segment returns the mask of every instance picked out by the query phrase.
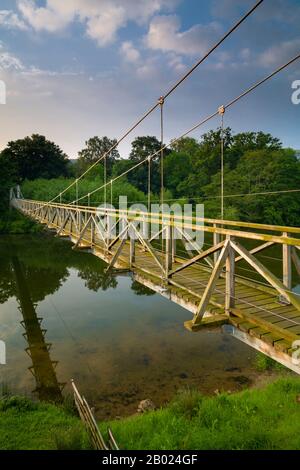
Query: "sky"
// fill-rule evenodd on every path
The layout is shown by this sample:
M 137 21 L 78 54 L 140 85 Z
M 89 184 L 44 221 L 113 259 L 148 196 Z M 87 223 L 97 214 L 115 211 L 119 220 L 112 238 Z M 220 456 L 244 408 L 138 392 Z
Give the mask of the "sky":
M 0 150 L 9 142 L 37 132 L 56 142 L 70 158 L 75 158 L 87 139 L 96 135 L 118 138 L 151 106 L 254 4 L 254 0 L 11 0 L 0 0 L 0 80 L 6 84 L 6 104 L 1 104 Z M 300 0 L 266 0 L 244 24 L 165 101 L 165 142 L 177 137 L 257 81 L 300 52 Z M 224 125 L 232 128 L 234 132 L 262 130 L 280 138 L 285 146 L 300 149 L 300 106 L 292 103 L 292 83 L 300 78 L 300 60 L 224 113 Z M 120 145 L 120 154 L 126 158 L 130 150 L 130 143 L 137 135 L 160 135 L 160 121 L 157 109 L 143 124 Z M 221 124 L 218 116 L 191 135 L 198 138 L 209 129 L 215 129 Z

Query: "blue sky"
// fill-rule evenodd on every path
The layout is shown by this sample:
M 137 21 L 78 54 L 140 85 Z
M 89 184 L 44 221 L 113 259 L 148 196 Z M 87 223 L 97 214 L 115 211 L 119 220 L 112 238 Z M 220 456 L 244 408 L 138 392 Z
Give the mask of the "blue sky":
M 1 118 L 0 148 L 4 148 L 8 141 L 36 133 L 43 134 L 60 145 L 70 158 L 75 158 L 87 139 L 95 135 L 118 137 L 178 79 L 253 4 L 255 0 L 47 0 L 0 0 L 0 79 L 7 84 L 7 104 L 0 106 Z M 177 136 L 293 56 L 300 52 L 300 0 L 266 0 L 248 20 L 165 102 L 165 132 L 167 141 Z M 263 130 L 280 138 L 285 145 L 300 149 L 300 107 L 291 103 L 292 82 L 300 79 L 300 61 L 224 114 L 226 124 L 236 132 L 247 130 Z M 122 156 L 127 157 L 132 138 L 137 135 L 159 135 L 159 115 L 155 112 L 120 148 Z M 204 132 L 219 125 L 218 117 L 193 135 L 198 138 Z

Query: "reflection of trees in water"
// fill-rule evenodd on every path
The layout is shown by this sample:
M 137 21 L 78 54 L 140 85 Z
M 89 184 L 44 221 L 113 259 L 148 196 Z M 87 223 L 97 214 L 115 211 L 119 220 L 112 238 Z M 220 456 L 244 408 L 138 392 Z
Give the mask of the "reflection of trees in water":
M 85 286 L 89 289 L 95 292 L 101 289 L 105 291 L 109 288 L 116 288 L 118 284 L 116 277 L 102 271 L 97 271 L 92 267 L 88 266 L 78 272 L 78 276 L 85 281 Z
M 13 297 L 16 293 L 16 289 L 15 280 L 12 275 L 12 271 L 10 263 L 5 258 L 1 252 L 0 261 L 0 304 L 2 304 L 9 300 L 9 298 Z
M 150 296 L 155 294 L 155 292 L 149 288 L 141 284 L 135 280 L 133 280 L 131 287 L 131 288 L 135 293 L 137 295 L 143 295 Z
M 47 261 L 47 257 L 52 255 L 51 251 L 56 250 L 49 250 L 49 246 L 46 243 L 42 250 L 34 251 L 37 245 L 31 246 L 31 240 L 25 241 L 22 236 L 19 242 L 16 237 L 12 238 L 3 238 L 0 243 L 0 303 L 6 302 L 9 298 L 17 295 L 17 285 L 12 260 L 16 255 L 22 264 L 22 271 L 30 288 L 30 295 L 33 302 L 38 302 L 43 300 L 47 295 L 52 294 L 60 288 L 67 278 L 69 274 L 65 265 L 55 266 L 53 260 L 51 264 Z M 43 245 L 40 240 L 39 245 Z M 43 256 L 40 256 L 42 252 Z
M 23 266 L 24 275 L 30 288 L 30 292 L 33 302 L 38 302 L 43 300 L 46 296 L 54 293 L 63 285 L 69 276 L 69 268 L 75 268 L 78 272 L 78 276 L 85 281 L 85 285 L 89 290 L 97 291 L 101 289 L 116 288 L 118 283 L 116 277 L 109 273 L 105 273 L 106 264 L 99 259 L 93 256 L 82 252 L 71 250 L 65 240 L 46 236 L 40 237 L 5 237 L 0 240 L 0 303 L 4 303 L 11 297 L 16 296 L 16 285 L 15 278 L 11 263 L 11 258 L 17 253 L 19 259 Z
M 12 237 L 3 237 L 0 241 L 0 303 L 4 303 L 11 297 L 16 296 L 16 289 L 15 278 L 11 264 L 11 257 L 17 253 L 20 260 L 22 262 L 24 274 L 30 287 L 30 293 L 33 302 L 38 302 L 43 300 L 46 296 L 54 293 L 65 283 L 69 276 L 69 269 L 74 267 L 78 272 L 78 277 L 84 281 L 87 288 L 95 292 L 99 290 L 106 290 L 110 288 L 116 288 L 118 284 L 117 276 L 109 272 L 105 272 L 106 264 L 98 258 L 92 255 L 71 249 L 72 245 L 62 239 L 56 238 L 52 236 L 40 236 Z M 153 291 L 133 280 L 131 288 L 136 295 L 154 295 Z

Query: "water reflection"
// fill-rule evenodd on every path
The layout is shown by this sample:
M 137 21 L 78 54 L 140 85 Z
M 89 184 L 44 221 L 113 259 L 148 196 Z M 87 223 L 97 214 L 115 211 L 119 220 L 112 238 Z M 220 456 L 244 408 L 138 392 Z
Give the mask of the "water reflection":
M 251 359 L 254 355 L 253 351 L 241 343 L 215 332 L 202 332 L 194 335 L 183 329 L 183 322 L 191 315 L 187 311 L 152 292 L 127 276 L 116 276 L 111 272 L 105 273 L 106 265 L 95 256 L 72 250 L 70 244 L 64 240 L 48 236 L 0 238 L 0 339 L 6 340 L 8 364 L 0 369 L 1 380 L 13 385 L 15 391 L 20 392 L 36 390 L 41 400 L 60 401 L 62 397 L 62 383 L 74 378 L 87 398 L 95 405 L 98 416 L 102 418 L 133 413 L 141 399 L 151 398 L 158 406 L 170 399 L 176 390 L 185 386 L 196 387 L 205 393 L 212 393 L 217 389 L 238 389 L 253 380 L 256 374 L 251 367 Z M 31 379 L 28 367 L 34 373 Z M 29 357 L 24 352 L 25 346 Z
M 29 367 L 30 372 L 32 372 L 36 382 L 36 387 L 34 391 L 42 401 L 49 401 L 58 402 L 62 401 L 62 391 L 63 384 L 59 383 L 55 371 L 57 361 L 51 360 L 50 355 L 51 343 L 46 343 L 46 330 L 42 328 L 42 318 L 38 317 L 29 291 L 27 281 L 25 277 L 23 268 L 17 256 L 12 256 L 11 261 L 16 283 L 17 291 L 16 295 L 18 299 L 23 319 L 21 323 L 25 330 L 24 337 L 28 344 L 26 351 L 32 362 L 32 366 Z
M 69 272 L 66 267 L 65 262 L 61 264 L 59 253 L 62 245 L 56 242 L 52 243 L 48 237 L 45 241 L 47 251 L 36 256 L 28 257 L 26 246 L 23 242 L 19 243 L 16 239 L 1 240 L 0 285 L 0 304 L 6 303 L 12 296 L 17 300 L 22 317 L 21 324 L 25 331 L 23 335 L 27 343 L 25 350 L 31 360 L 31 364 L 28 368 L 35 380 L 35 388 L 32 392 L 42 401 L 53 402 L 59 402 L 63 401 L 62 389 L 66 383 L 59 382 L 55 370 L 59 361 L 51 360 L 50 353 L 52 344 L 46 340 L 47 330 L 42 327 L 43 318 L 37 315 L 36 309 L 37 303 L 45 299 L 47 295 L 52 294 L 58 290 L 68 278 Z M 85 286 L 89 289 L 96 292 L 100 289 L 116 288 L 118 284 L 116 277 L 105 273 L 102 265 L 97 264 L 93 266 L 84 264 L 78 272 L 78 276 L 85 281 Z M 40 244 L 35 243 L 35 239 L 28 239 L 29 251 L 33 250 L 30 246 L 31 241 L 40 252 Z M 81 261 L 76 254 L 74 258 L 77 264 Z M 63 254 L 65 259 L 65 251 Z

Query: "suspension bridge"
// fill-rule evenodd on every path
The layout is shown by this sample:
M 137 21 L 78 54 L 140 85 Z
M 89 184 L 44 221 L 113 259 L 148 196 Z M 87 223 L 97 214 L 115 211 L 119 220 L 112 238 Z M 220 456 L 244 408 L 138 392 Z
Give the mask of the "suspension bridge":
M 191 331 L 198 331 L 204 328 L 222 327 L 224 331 L 274 359 L 300 374 L 299 348 L 300 344 L 300 295 L 291 289 L 300 281 L 300 228 L 224 220 L 224 150 L 223 133 L 225 112 L 300 58 L 300 53 L 223 105 L 171 142 L 178 141 L 219 115 L 221 122 L 220 159 L 221 178 L 220 185 L 220 219 L 213 219 L 190 215 L 178 215 L 164 210 L 164 152 L 169 144 L 164 144 L 164 108 L 166 100 L 189 75 L 193 72 L 262 4 L 263 0 L 254 5 L 194 66 L 118 139 L 116 143 L 66 188 L 49 201 L 40 201 L 24 199 L 19 189 L 11 189 L 10 202 L 13 207 L 42 224 L 59 236 L 71 239 L 74 249 L 86 250 L 104 260 L 108 265 L 107 270 L 129 270 L 137 281 L 183 307 L 192 313 L 192 318 L 185 321 L 185 327 Z M 142 123 L 157 107 L 160 111 L 160 149 L 114 178 L 107 180 L 106 162 L 110 152 Z M 148 165 L 148 210 L 115 209 L 107 200 L 108 192 L 112 203 L 114 182 L 141 166 Z M 93 191 L 80 197 L 78 187 L 82 178 L 101 161 L 104 168 L 104 183 Z M 154 158 L 160 158 L 161 187 L 160 194 L 161 212 L 151 211 L 151 163 Z M 279 253 L 280 275 L 262 261 L 262 257 L 269 249 Z M 91 206 L 91 195 L 102 191 L 104 204 L 100 207 Z M 67 192 L 75 186 L 76 199 L 68 203 L 64 200 Z M 241 264 L 256 275 L 248 278 L 240 274 Z M 191 236 L 191 232 L 202 236 L 204 242 L 200 247 Z M 154 233 L 144 235 L 147 226 L 155 227 Z

